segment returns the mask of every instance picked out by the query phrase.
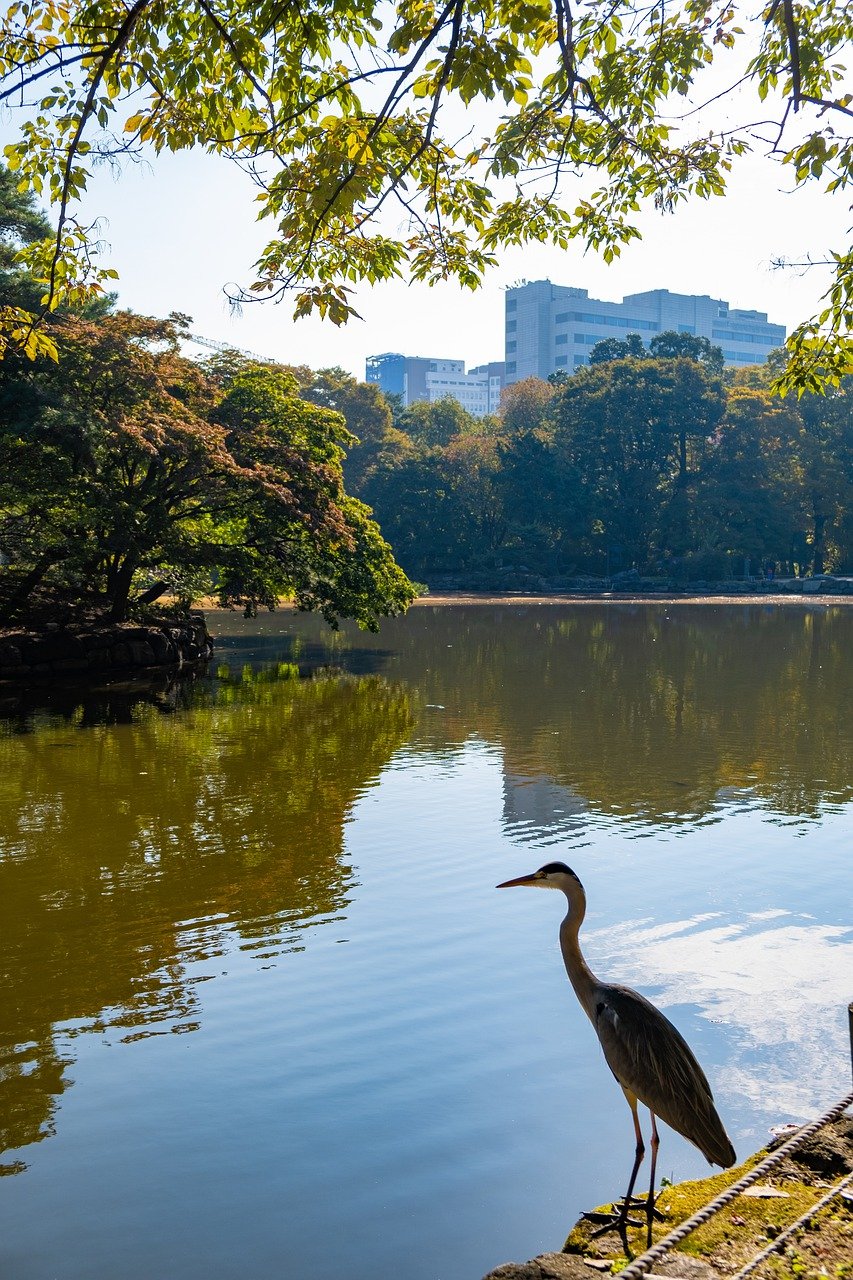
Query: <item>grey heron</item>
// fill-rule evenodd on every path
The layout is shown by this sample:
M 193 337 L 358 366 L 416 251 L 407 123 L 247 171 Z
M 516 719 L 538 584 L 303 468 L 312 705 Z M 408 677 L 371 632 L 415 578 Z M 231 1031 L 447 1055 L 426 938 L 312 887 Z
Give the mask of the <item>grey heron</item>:
M 651 1170 L 649 1195 L 646 1202 L 647 1248 L 651 1246 L 654 1205 L 655 1168 L 659 1141 L 655 1117 L 660 1118 L 698 1148 L 710 1163 L 727 1168 L 736 1163 L 736 1154 L 715 1107 L 710 1086 L 691 1049 L 674 1025 L 646 998 L 628 987 L 603 982 L 590 971 L 579 946 L 579 932 L 586 910 L 586 894 L 576 874 L 562 862 L 550 862 L 534 872 L 499 884 L 498 888 L 525 886 L 562 890 L 568 901 L 568 911 L 560 927 L 560 946 L 568 976 L 580 1004 L 595 1028 L 607 1063 L 625 1095 L 632 1114 L 636 1140 L 635 1157 L 627 1192 L 619 1213 L 611 1225 L 616 1225 L 628 1253 L 627 1228 L 632 1194 L 645 1149 L 637 1108 L 640 1101 L 649 1109 L 651 1117 Z

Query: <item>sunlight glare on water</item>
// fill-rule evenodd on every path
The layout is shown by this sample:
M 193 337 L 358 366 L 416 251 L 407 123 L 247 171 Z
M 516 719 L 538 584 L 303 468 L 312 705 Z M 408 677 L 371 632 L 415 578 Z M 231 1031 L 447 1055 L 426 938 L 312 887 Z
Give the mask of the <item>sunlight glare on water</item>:
M 853 983 L 849 880 L 851 701 L 849 658 L 853 613 L 844 608 L 584 605 L 418 605 L 373 637 L 287 612 L 252 621 L 215 613 L 216 659 L 207 678 L 143 694 L 37 692 L 0 702 L 0 1172 L 0 1270 L 16 1280 L 149 1280 L 153 1275 L 205 1280 L 272 1274 L 320 1280 L 405 1274 L 413 1280 L 474 1280 L 499 1262 L 558 1247 L 580 1211 L 621 1191 L 634 1147 L 629 1113 L 563 973 L 556 936 L 564 900 L 556 894 L 494 893 L 495 883 L 561 857 L 581 875 L 590 901 L 582 942 L 600 976 L 638 986 L 677 1022 L 705 1067 L 740 1156 L 764 1144 L 771 1124 L 812 1115 L 850 1087 L 845 1008 Z M 665 1130 L 659 1169 L 669 1177 L 699 1176 L 709 1168 L 695 1149 Z

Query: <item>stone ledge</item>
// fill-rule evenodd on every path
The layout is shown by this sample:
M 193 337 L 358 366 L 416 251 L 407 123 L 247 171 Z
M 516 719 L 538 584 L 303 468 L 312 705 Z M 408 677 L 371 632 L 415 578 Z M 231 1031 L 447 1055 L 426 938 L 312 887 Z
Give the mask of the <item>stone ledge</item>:
M 213 644 L 202 615 L 196 614 L 181 620 L 165 619 L 145 624 L 130 623 L 71 625 L 48 624 L 43 630 L 18 629 L 0 633 L 0 681 L 22 683 L 31 680 L 82 678 L 151 669 L 179 670 L 206 662 L 212 656 Z
M 765 1177 L 759 1195 L 756 1186 L 716 1214 L 663 1259 L 654 1263 L 653 1280 L 721 1280 L 755 1257 L 767 1243 L 816 1203 L 826 1188 L 853 1169 L 853 1113 L 844 1115 L 814 1134 Z M 595 1276 L 616 1275 L 627 1263 L 615 1230 L 594 1238 L 589 1220 L 582 1218 L 574 1225 L 561 1253 L 545 1253 L 527 1262 L 508 1262 L 489 1272 L 483 1280 L 595 1280 Z M 788 1246 L 800 1255 L 800 1272 L 805 1280 L 813 1276 L 843 1276 L 840 1267 L 849 1265 L 853 1240 L 853 1205 L 842 1200 L 818 1213 Z M 665 1186 L 658 1191 L 656 1205 L 664 1219 L 655 1226 L 655 1238 L 659 1240 L 761 1161 L 772 1148 L 791 1134 L 786 1134 L 737 1166 L 704 1179 Z M 645 1248 L 645 1227 L 630 1231 L 636 1256 Z M 612 1204 L 599 1207 L 612 1212 Z

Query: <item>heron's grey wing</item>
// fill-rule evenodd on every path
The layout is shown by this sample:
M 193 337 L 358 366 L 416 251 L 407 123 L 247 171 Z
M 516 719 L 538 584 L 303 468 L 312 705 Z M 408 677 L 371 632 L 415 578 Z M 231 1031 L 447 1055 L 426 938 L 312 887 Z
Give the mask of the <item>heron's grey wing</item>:
M 643 996 L 625 986 L 602 986 L 596 1005 L 595 1026 L 608 1064 L 619 1083 L 674 1129 L 696 1145 L 711 1162 L 727 1167 L 735 1162 L 735 1152 L 714 1106 L 713 1096 L 706 1077 L 687 1043 L 671 1022 Z

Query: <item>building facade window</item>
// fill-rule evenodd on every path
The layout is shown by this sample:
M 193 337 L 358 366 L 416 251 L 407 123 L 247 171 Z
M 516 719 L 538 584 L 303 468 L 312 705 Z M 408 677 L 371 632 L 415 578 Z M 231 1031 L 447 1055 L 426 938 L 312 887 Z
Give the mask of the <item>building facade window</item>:
M 566 313 L 564 317 L 556 316 L 556 323 L 570 319 L 575 322 L 627 329 L 633 331 L 660 331 L 660 325 L 656 322 L 644 319 L 604 315 L 580 312 Z
M 733 340 L 741 343 L 745 342 L 769 346 L 770 343 L 765 335 L 762 335 L 734 329 L 713 328 L 712 333 L 713 337 L 723 339 Z
M 766 357 L 764 354 L 759 354 L 751 352 L 741 352 L 729 350 L 723 348 L 723 355 L 726 360 L 733 363 L 743 363 L 764 364 Z

